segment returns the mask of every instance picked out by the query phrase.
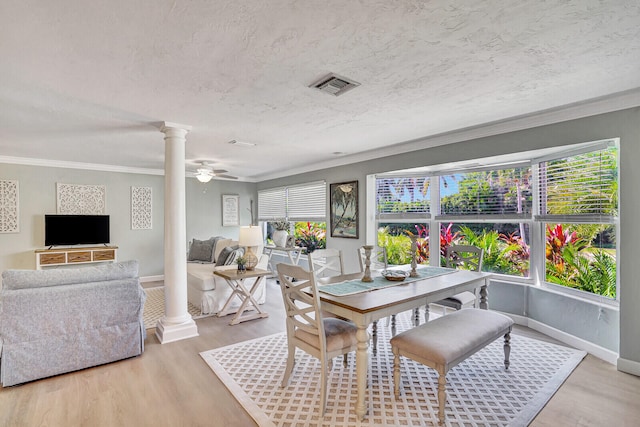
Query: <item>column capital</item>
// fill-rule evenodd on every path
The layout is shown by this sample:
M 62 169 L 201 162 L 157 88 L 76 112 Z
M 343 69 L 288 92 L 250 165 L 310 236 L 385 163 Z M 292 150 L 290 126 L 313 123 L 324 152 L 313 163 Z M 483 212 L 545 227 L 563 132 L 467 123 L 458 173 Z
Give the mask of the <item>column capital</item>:
M 188 132 L 192 130 L 192 126 L 189 126 L 166 121 L 162 123 L 160 129 L 161 132 L 165 133 L 165 135 L 170 136 L 185 137 Z

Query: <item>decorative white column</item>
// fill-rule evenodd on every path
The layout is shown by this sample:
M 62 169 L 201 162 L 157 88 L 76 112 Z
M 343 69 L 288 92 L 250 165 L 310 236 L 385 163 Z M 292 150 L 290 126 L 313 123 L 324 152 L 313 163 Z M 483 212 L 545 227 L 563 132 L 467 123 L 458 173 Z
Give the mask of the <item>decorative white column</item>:
M 164 122 L 161 130 L 165 135 L 165 172 L 164 201 L 164 279 L 165 301 L 165 315 L 156 323 L 156 335 L 162 344 L 188 338 L 198 336 L 197 327 L 187 309 L 186 231 L 185 172 L 185 148 L 186 134 L 190 131 L 191 127 L 168 122 Z

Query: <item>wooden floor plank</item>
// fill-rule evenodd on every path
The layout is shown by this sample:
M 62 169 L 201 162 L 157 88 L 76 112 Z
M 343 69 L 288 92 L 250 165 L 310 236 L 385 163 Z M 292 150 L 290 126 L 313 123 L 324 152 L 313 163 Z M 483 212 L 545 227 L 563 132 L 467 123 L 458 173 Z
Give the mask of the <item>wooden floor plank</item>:
M 285 325 L 281 294 L 275 281 L 269 279 L 267 303 L 264 307 L 271 316 L 229 327 L 230 316 L 223 318 L 210 317 L 197 320 L 199 337 L 161 345 L 153 333 L 146 338 L 144 355 L 139 357 L 12 387 L 0 389 L 0 426 L 142 426 L 167 426 L 171 425 L 243 427 L 256 425 L 199 356 L 202 351 L 284 331 Z M 616 371 L 615 366 L 588 355 L 533 422 L 531 426 L 637 426 L 640 418 L 640 378 Z M 529 329 L 518 327 L 515 333 L 556 341 Z

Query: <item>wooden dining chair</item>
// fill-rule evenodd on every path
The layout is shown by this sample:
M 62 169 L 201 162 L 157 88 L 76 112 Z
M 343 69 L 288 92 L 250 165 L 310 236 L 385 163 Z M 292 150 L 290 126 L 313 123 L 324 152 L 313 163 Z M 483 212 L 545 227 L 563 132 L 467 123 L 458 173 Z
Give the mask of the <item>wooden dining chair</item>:
M 484 250 L 470 245 L 452 245 L 446 248 L 445 257 L 445 266 L 449 268 L 458 268 L 467 270 L 481 272 Z M 446 313 L 446 307 L 452 308 L 456 310 L 474 306 L 477 298 L 475 294 L 467 291 L 438 301 L 432 304 L 442 306 L 445 315 Z
M 327 383 L 328 371 L 332 366 L 331 362 L 334 357 L 346 354 L 357 349 L 356 326 L 352 323 L 336 318 L 323 318 L 320 309 L 320 302 L 314 273 L 297 266 L 280 263 L 277 268 L 285 308 L 288 349 L 288 355 L 281 387 L 287 387 L 295 364 L 296 347 L 319 359 L 321 364 L 321 399 L 320 403 L 321 415 L 325 413 L 327 397 Z
M 314 272 L 317 278 L 340 275 L 344 275 L 344 268 L 343 255 L 341 250 L 333 249 L 317 249 L 307 255 L 308 259 L 309 270 Z

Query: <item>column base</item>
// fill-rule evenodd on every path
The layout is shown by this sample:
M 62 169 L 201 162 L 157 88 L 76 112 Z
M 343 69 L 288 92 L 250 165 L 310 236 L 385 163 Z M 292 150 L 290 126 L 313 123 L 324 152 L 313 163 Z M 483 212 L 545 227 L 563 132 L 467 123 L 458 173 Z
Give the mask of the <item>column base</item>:
M 192 318 L 183 323 L 177 324 L 167 324 L 163 323 L 163 319 L 159 319 L 156 325 L 155 334 L 161 344 L 163 344 L 180 340 L 199 336 L 196 323 Z

